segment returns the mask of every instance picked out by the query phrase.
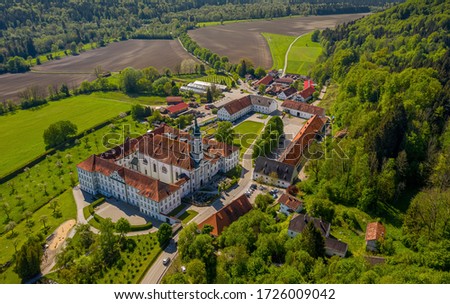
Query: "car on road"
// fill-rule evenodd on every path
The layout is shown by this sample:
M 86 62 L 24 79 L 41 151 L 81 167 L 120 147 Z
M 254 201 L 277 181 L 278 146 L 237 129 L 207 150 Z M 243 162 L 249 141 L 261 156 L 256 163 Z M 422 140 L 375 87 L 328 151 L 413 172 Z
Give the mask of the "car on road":
M 167 266 L 170 262 L 171 261 L 170 257 L 166 257 L 168 258 L 164 258 L 163 261 L 163 265 Z

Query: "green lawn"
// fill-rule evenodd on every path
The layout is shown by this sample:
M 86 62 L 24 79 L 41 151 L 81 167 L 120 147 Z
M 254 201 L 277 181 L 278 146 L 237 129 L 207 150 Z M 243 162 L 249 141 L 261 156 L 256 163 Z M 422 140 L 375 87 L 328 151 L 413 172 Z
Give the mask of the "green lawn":
M 185 212 L 178 218 L 183 222 L 181 223 L 186 224 L 196 216 L 198 215 L 198 212 L 197 212 L 193 210 L 189 210 Z
M 13 114 L 0 116 L 0 128 L 2 131 L 0 137 L 0 149 L 2 152 L 2 160 L 0 163 L 0 177 L 20 166 L 26 163 L 37 156 L 45 152 L 45 145 L 43 139 L 44 130 L 52 123 L 62 120 L 70 120 L 78 126 L 78 131 L 82 132 L 89 129 L 99 123 L 118 115 L 119 113 L 130 110 L 130 104 L 134 99 L 117 92 L 110 93 L 99 93 L 88 95 L 81 95 L 50 103 L 40 108 L 32 110 L 20 110 Z
M 11 259 L 15 251 L 14 244 L 18 250 L 26 240 L 29 235 L 41 232 L 46 236 L 50 235 L 56 228 L 64 222 L 70 219 L 76 219 L 76 205 L 70 188 L 55 199 L 59 202 L 60 215 L 54 215 L 48 203 L 34 213 L 30 219 L 28 227 L 25 220 L 19 223 L 14 230 L 16 236 L 12 238 L 10 233 L 7 233 L 0 236 L 0 264 L 3 264 Z M 10 266 L 4 273 L 0 274 L 0 283 L 20 283 L 20 279 L 13 270 L 13 266 Z M 46 227 L 48 229 L 44 229 L 43 223 L 39 220 L 43 215 L 47 216 Z
M 322 52 L 322 48 L 319 42 L 311 42 L 311 37 L 312 33 L 303 36 L 297 40 L 291 48 L 288 57 L 287 73 L 292 73 L 304 75 L 307 75 L 309 71 L 313 66 L 319 56 Z
M 234 128 L 235 134 L 236 136 L 233 141 L 233 144 L 240 147 L 240 157 L 241 159 L 245 152 L 259 135 L 265 125 L 262 123 L 250 121 L 245 121 L 240 124 Z
M 272 69 L 280 70 L 284 68 L 284 63 L 285 55 L 287 51 L 290 44 L 295 40 L 296 36 L 290 36 L 277 34 L 267 33 L 261 33 L 267 41 L 269 45 L 270 51 L 272 56 L 273 64 Z
M 83 138 L 79 144 L 72 146 L 49 157 L 45 160 L 34 166 L 28 171 L 20 174 L 8 182 L 0 185 L 0 197 L 2 197 L 2 202 L 7 202 L 10 210 L 9 213 L 11 220 L 20 223 L 24 218 L 24 209 L 29 211 L 34 212 L 77 182 L 76 164 L 77 164 L 91 155 L 101 153 L 107 149 L 107 145 L 103 145 L 102 139 L 109 139 L 113 145 L 122 143 L 124 139 L 122 125 L 126 125 L 130 132 L 131 136 L 135 137 L 145 132 L 147 129 L 146 125 L 133 122 L 130 117 L 113 122 L 118 127 L 112 131 L 108 126 L 94 132 Z M 5 225 L 8 221 L 5 212 L 0 211 L 0 224 Z M 1 264 L 2 258 L 9 258 L 2 255 L 0 257 Z M 1 235 L 4 229 L 0 229 Z
M 292 46 L 288 56 L 287 73 L 292 73 L 306 75 L 321 53 L 322 49 L 320 43 L 310 41 L 312 33 L 308 33 L 297 40 Z M 272 55 L 273 63 L 272 69 L 282 69 L 284 66 L 284 58 L 290 44 L 294 41 L 296 37 L 269 33 L 262 33 L 268 43 Z

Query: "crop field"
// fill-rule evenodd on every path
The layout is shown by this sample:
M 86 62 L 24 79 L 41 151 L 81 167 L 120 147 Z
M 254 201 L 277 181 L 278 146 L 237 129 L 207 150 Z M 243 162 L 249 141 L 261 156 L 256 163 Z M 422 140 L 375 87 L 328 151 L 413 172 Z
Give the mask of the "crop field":
M 268 44 L 261 33 L 272 33 L 293 36 L 297 36 L 318 29 L 332 28 L 339 24 L 360 18 L 366 14 L 344 14 L 342 15 L 316 16 L 281 18 L 269 21 L 265 20 L 260 21 L 242 22 L 238 22 L 222 25 L 204 27 L 189 31 L 189 35 L 201 46 L 209 49 L 222 56 L 228 56 L 231 62 L 236 62 L 241 58 L 250 58 L 256 66 L 261 66 L 267 69 L 271 68 L 273 64 Z
M 95 94 L 87 95 L 80 95 L 56 102 L 52 102 L 40 108 L 32 110 L 20 110 L 13 114 L 4 116 L 0 116 L 0 128 L 2 131 L 0 137 L 0 149 L 2 152 L 2 160 L 0 163 L 0 177 L 46 151 L 43 139 L 43 132 L 50 124 L 62 120 L 70 120 L 78 126 L 78 131 L 81 132 L 88 130 L 95 125 L 113 117 L 124 111 L 130 110 L 130 103 L 121 101 L 116 95 L 108 95 L 108 99 L 103 92 L 103 96 Z
M 84 52 L 77 56 L 68 56 L 61 59 L 48 62 L 38 66 L 33 66 L 33 72 L 21 74 L 8 74 L 0 75 L 0 101 L 11 99 L 17 99 L 17 94 L 25 88 L 30 86 L 37 85 L 44 89 L 50 85 L 66 83 L 70 87 L 78 86 L 82 81 L 95 79 L 93 72 L 96 66 L 100 66 L 105 70 L 117 72 L 127 67 L 132 67 L 140 69 L 151 66 L 161 70 L 166 67 L 173 69 L 178 64 L 187 59 L 193 60 L 193 57 L 186 52 L 177 40 L 129 40 L 112 43 L 104 47 Z

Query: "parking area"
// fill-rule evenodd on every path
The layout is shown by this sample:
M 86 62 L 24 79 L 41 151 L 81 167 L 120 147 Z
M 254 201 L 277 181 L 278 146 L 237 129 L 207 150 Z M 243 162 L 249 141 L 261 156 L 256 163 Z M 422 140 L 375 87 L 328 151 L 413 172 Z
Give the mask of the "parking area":
M 281 194 L 286 190 L 279 188 L 278 188 L 271 186 L 259 184 L 256 182 L 254 182 L 248 185 L 250 186 L 247 188 L 245 193 L 249 200 L 251 204 L 254 204 L 255 202 L 256 197 L 260 194 L 270 194 L 276 200 L 278 199 Z
M 112 222 L 117 222 L 120 218 L 124 218 L 128 220 L 131 225 L 141 225 L 145 224 L 150 221 L 153 223 L 154 227 L 158 227 L 162 223 L 155 219 L 147 216 L 139 212 L 138 208 L 121 201 L 112 198 L 108 198 L 105 202 L 95 209 L 95 212 L 100 216 L 104 218 L 111 218 Z

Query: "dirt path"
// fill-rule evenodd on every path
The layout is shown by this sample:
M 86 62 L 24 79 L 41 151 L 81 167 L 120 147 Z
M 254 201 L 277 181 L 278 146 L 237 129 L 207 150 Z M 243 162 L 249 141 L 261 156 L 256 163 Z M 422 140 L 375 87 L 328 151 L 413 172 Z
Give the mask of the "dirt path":
M 54 266 L 56 261 L 55 260 L 56 255 L 60 250 L 65 242 L 70 232 L 75 225 L 77 220 L 72 219 L 67 221 L 62 224 L 53 232 L 53 236 L 47 244 L 48 246 L 44 253 L 43 259 L 41 265 L 42 275 L 49 273 Z
M 295 38 L 295 39 L 289 46 L 287 51 L 286 52 L 284 62 L 284 66 L 282 74 L 284 76 L 286 73 L 286 71 L 288 63 L 288 56 L 292 46 L 293 46 L 298 39 L 307 34 L 303 34 L 299 36 Z

